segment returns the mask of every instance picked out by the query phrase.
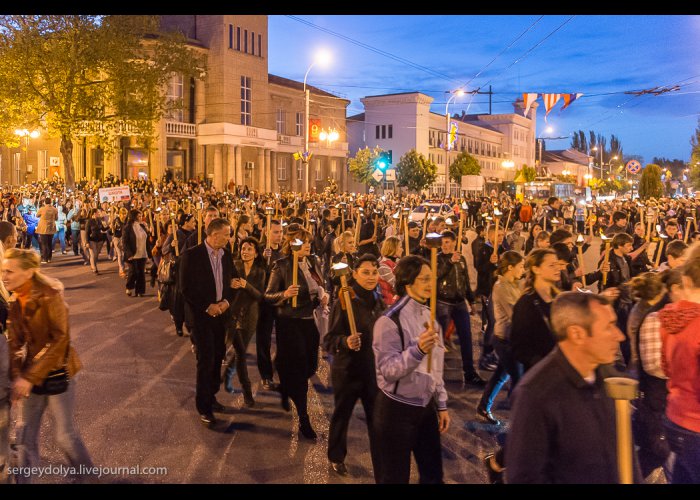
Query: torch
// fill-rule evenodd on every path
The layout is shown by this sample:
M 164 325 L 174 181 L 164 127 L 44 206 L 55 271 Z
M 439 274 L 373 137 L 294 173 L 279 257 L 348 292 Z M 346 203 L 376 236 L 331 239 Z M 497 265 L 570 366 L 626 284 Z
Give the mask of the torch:
M 296 239 L 290 244 L 291 249 L 293 252 L 293 268 L 292 285 L 298 285 L 298 253 L 301 249 L 303 245 L 303 241 Z M 297 296 L 292 297 L 292 308 L 297 308 Z
M 360 232 L 361 222 L 361 218 L 364 211 L 362 207 L 358 208 L 357 220 L 355 230 L 355 234 L 354 236 L 356 245 L 360 246 L 359 245 Z
M 552 218 L 551 222 L 552 226 L 553 229 L 551 230 L 555 231 L 557 230 L 557 226 L 560 225 L 560 221 L 556 218 Z
M 583 250 L 584 239 L 582 234 L 579 234 L 576 240 L 576 245 L 578 249 L 578 256 L 579 266 L 582 272 L 581 279 L 582 277 L 582 282 L 584 289 L 586 286 L 585 271 L 584 267 Z
M 610 248 L 611 238 L 607 237 L 604 233 L 601 232 L 601 239 L 605 244 L 605 254 L 603 264 L 603 268 L 608 264 L 609 260 Z M 604 287 L 607 282 L 608 271 L 603 271 L 602 283 Z
M 461 254 L 461 250 L 463 234 L 464 220 L 467 208 L 466 202 L 462 202 L 462 210 L 460 211 L 459 218 L 458 234 L 457 247 L 457 252 Z
M 634 379 L 623 377 L 609 377 L 604 380 L 606 393 L 611 398 L 615 401 L 617 440 L 617 452 L 619 480 L 621 484 L 633 484 L 633 445 L 631 425 L 631 408 L 630 401 L 636 399 L 638 395 L 638 382 Z
M 595 223 L 596 219 L 596 217 L 593 211 L 593 205 L 587 205 L 589 219 L 588 220 L 590 228 L 590 235 L 592 238 L 593 234 L 593 227 Z
M 661 226 L 656 224 L 656 230 L 659 238 L 659 242 L 658 247 L 655 263 L 655 267 L 658 268 L 660 263 L 661 255 L 662 254 L 665 242 L 668 237 L 667 235 L 661 234 Z
M 332 269 L 335 275 L 340 277 L 341 285 L 340 294 L 341 302 L 341 306 L 346 312 L 351 334 L 353 336 L 357 335 L 357 330 L 352 306 L 350 293 L 347 280 L 347 276 L 352 272 L 347 263 L 340 262 L 333 265 Z
M 266 244 L 266 249 L 270 249 L 271 229 L 271 219 L 272 215 L 275 211 L 274 207 L 267 206 L 265 209 L 267 227 Z M 270 257 L 268 257 L 267 261 L 268 267 L 270 263 Z
M 436 318 L 437 300 L 437 254 L 438 250 L 441 246 L 442 240 L 442 236 L 437 233 L 431 233 L 426 236 L 426 246 L 431 250 L 431 291 L 430 314 L 431 328 L 434 328 Z M 427 354 L 428 356 L 427 369 L 429 374 L 431 372 L 432 362 L 432 348 Z
M 652 225 L 654 221 L 655 218 L 653 208 L 650 208 L 646 215 L 647 227 L 646 237 L 646 241 L 649 242 L 651 241 L 651 235 Z
M 410 212 L 410 208 L 405 207 L 401 210 L 404 216 L 404 236 L 405 244 L 404 255 L 410 255 L 409 226 L 409 220 L 411 217 Z
M 344 202 L 339 203 L 339 204 L 341 215 L 341 233 L 345 232 L 345 219 L 347 207 L 347 203 L 345 202 Z
M 498 240 L 499 224 L 499 220 L 502 215 L 502 213 L 496 208 L 494 208 L 493 216 L 495 229 L 493 247 L 494 245 L 494 251 L 498 256 Z
M 179 247 L 177 237 L 177 227 L 175 217 L 175 213 L 171 212 L 170 214 L 173 234 L 173 240 L 175 251 L 175 255 L 179 257 Z
M 203 201 L 200 200 L 198 204 L 199 204 L 198 213 L 197 212 L 198 220 L 198 244 L 202 244 L 202 226 L 203 224 L 202 219 L 203 205 Z
M 690 234 L 690 229 L 691 223 L 694 223 L 694 218 L 692 217 L 686 217 L 686 225 L 684 237 L 684 243 L 687 243 L 689 232 Z

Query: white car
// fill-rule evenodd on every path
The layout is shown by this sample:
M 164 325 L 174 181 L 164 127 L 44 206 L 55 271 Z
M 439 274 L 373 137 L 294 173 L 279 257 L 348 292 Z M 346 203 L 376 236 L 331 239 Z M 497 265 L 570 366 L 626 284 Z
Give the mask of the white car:
M 410 217 L 411 221 L 419 222 L 423 221 L 429 209 L 431 216 L 435 216 L 439 215 L 445 217 L 453 217 L 454 213 L 452 209 L 449 205 L 440 203 L 432 203 L 428 202 L 416 207 L 412 210 Z

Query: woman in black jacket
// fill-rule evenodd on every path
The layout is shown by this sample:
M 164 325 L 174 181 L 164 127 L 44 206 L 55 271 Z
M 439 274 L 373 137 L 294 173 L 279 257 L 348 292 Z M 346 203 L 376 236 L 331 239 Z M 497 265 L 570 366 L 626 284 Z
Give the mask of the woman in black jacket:
M 246 351 L 251 339 L 256 332 L 259 315 L 259 304 L 262 300 L 265 289 L 266 268 L 260 253 L 258 240 L 252 237 L 241 240 L 240 251 L 241 258 L 234 260 L 234 277 L 231 281 L 231 286 L 235 291 L 234 301 L 231 305 L 231 322 L 227 330 L 227 334 L 230 338 L 235 353 L 227 364 L 224 380 L 226 389 L 229 393 L 233 393 L 233 375 L 236 370 L 243 390 L 245 406 L 251 407 L 255 404 L 252 393 L 250 380 L 247 372 Z
M 524 293 L 516 303 L 513 310 L 511 333 L 511 342 L 514 358 L 523 365 L 525 373 L 551 351 L 556 345 L 550 326 L 550 314 L 551 304 L 558 291 L 555 287 L 555 283 L 560 279 L 560 272 L 562 268 L 556 253 L 550 249 L 536 249 L 528 257 L 525 265 L 527 274 Z
M 274 263 L 265 296 L 265 300 L 276 305 L 277 327 L 277 351 L 275 366 L 279 374 L 282 405 L 285 410 L 289 409 L 288 397 L 294 402 L 299 416 L 301 434 L 308 439 L 316 439 L 317 435 L 311 426 L 307 410 L 308 379 L 315 374 L 318 367 L 319 334 L 313 318 L 313 311 L 319 304 L 326 305 L 328 301 L 328 296 L 323 287 L 322 275 L 315 256 L 310 256 L 312 235 L 297 224 L 290 224 L 282 251 L 287 256 Z M 299 253 L 298 285 L 293 285 L 293 258 L 290 243 L 296 239 L 302 240 L 303 244 Z M 292 307 L 292 297 L 297 297 L 297 307 Z
M 86 228 L 87 240 L 89 248 L 91 270 L 97 275 L 99 274 L 97 267 L 98 258 L 102 248 L 107 240 L 108 227 L 104 224 L 102 216 L 102 210 L 99 208 L 95 208 L 90 211 L 89 219 L 86 222 Z
M 122 233 L 122 241 L 124 253 L 124 258 L 128 265 L 128 276 L 126 286 L 126 294 L 130 296 L 144 296 L 146 287 L 145 272 L 145 267 L 146 259 L 151 257 L 151 251 L 148 241 L 148 231 L 142 220 L 142 213 L 138 210 L 131 210 L 128 218 Z
M 525 255 L 527 256 L 535 247 L 535 240 L 538 234 L 542 231 L 542 226 L 538 223 L 533 223 L 531 226 L 528 239 L 526 240 L 525 247 Z

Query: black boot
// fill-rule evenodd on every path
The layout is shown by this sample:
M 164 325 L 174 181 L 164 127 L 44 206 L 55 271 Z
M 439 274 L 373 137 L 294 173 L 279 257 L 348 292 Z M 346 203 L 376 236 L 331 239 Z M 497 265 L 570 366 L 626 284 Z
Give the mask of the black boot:
M 244 402 L 245 406 L 250 408 L 255 406 L 255 401 L 253 397 L 250 383 L 243 385 L 243 390 Z
M 308 414 L 299 416 L 299 431 L 306 439 L 313 440 L 317 439 L 317 435 L 311 426 Z

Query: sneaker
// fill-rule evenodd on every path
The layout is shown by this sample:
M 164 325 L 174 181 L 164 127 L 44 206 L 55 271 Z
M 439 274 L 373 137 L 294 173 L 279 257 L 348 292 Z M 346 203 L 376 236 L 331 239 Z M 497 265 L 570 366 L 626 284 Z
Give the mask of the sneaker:
M 348 471 L 346 465 L 342 462 L 331 462 L 330 465 L 331 465 L 331 469 L 336 473 L 341 476 L 346 476 L 348 475 Z
M 470 375 L 465 375 L 463 384 L 481 388 L 485 387 L 487 382 L 480 377 L 477 373 L 474 373 Z
M 476 412 L 477 416 L 489 423 L 493 425 L 501 425 L 501 422 L 495 418 L 491 411 L 482 406 L 477 406 Z
M 273 380 L 269 379 L 263 379 L 262 382 L 262 388 L 267 391 L 279 391 L 279 384 L 275 383 Z
M 479 369 L 486 371 L 495 371 L 498 366 L 498 359 L 496 355 L 492 353 L 480 357 L 482 358 L 479 361 Z
M 43 264 L 47 263 L 47 261 L 43 259 L 41 260 L 41 264 Z

